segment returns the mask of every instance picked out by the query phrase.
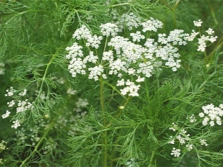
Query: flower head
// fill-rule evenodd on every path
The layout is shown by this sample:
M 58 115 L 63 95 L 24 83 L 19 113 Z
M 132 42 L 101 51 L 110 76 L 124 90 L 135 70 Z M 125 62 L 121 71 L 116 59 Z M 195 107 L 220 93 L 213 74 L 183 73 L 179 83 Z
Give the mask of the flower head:
M 193 20 L 194 26 L 199 27 L 201 26 L 202 22 L 200 19 L 198 21 L 194 21 Z

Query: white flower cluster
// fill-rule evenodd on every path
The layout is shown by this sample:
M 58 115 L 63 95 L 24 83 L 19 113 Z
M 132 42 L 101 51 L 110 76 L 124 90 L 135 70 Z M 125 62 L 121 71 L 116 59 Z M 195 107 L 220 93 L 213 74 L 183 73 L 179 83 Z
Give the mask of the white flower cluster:
M 175 137 L 171 136 L 170 135 L 169 142 L 167 143 L 171 144 L 175 144 L 175 142 L 179 142 L 181 146 L 182 145 L 185 145 L 186 149 L 189 151 L 193 149 L 193 145 L 189 142 L 191 141 L 190 134 L 188 134 L 186 130 L 178 127 L 174 122 L 172 125 L 172 127 L 168 128 L 173 131 L 177 131 L 177 135 Z M 179 150 L 179 151 L 176 151 L 176 149 L 174 147 L 171 154 L 172 155 L 176 156 L 174 157 L 179 157 L 180 155 L 180 151 L 178 148 L 177 150 Z M 178 152 L 178 154 L 174 154 L 175 152 Z
M 19 100 L 18 103 L 18 107 L 17 105 L 16 111 L 17 113 L 22 112 L 29 110 L 34 106 L 31 105 L 33 104 L 29 102 L 27 98 L 26 100 L 22 101 Z
M 24 112 L 28 110 L 31 110 L 33 108 L 33 104 L 28 101 L 28 99 L 22 100 L 18 100 L 18 101 L 14 99 L 12 100 L 8 102 L 7 101 L 7 106 L 12 109 L 13 109 L 14 105 L 15 107 L 16 113 Z M 10 87 L 10 88 L 6 90 L 6 92 L 5 96 L 10 96 L 10 97 L 14 95 L 17 91 L 12 87 Z M 13 125 L 10 127 L 17 129 L 20 125 L 20 121 L 16 119 L 16 120 L 13 121 Z M 10 115 L 12 113 L 8 110 L 6 110 L 6 113 L 2 115 L 2 119 L 8 118 Z M 24 90 L 17 94 L 18 96 L 22 97 L 26 95 L 27 91 L 25 88 Z
M 13 120 L 13 125 L 11 127 L 15 129 L 16 129 L 22 125 L 20 124 L 19 120 L 15 120 L 14 122 Z
M 101 36 L 93 35 L 92 34 L 88 28 L 84 25 L 82 25 L 81 28 L 77 29 L 73 35 L 73 39 L 74 38 L 78 40 L 79 40 L 83 39 L 86 40 L 86 46 L 90 47 L 95 48 L 97 49 L 99 46 L 102 39 L 102 37 Z
M 175 149 L 177 148 L 173 147 L 171 154 L 172 155 L 175 157 L 179 157 L 181 153 L 181 150 L 179 149 Z
M 199 51 L 204 52 L 206 47 L 207 47 L 207 46 L 206 42 L 208 41 L 212 43 L 216 41 L 217 37 L 218 36 L 213 36 L 209 35 L 205 36 L 206 35 L 202 35 L 198 40 L 198 44 L 199 44 L 197 51 Z
M 190 115 L 192 116 L 187 116 L 187 120 L 188 119 L 190 123 L 194 123 L 198 120 L 196 119 L 194 114 Z
M 108 36 L 106 37 L 111 36 L 116 36 L 119 31 L 119 29 L 117 25 L 112 23 L 105 23 L 107 24 L 103 24 L 100 26 L 101 32 L 103 36 Z
M 201 26 L 203 22 L 199 19 L 198 21 L 193 21 L 194 25 L 194 26 L 198 27 L 202 27 Z
M 69 88 L 68 87 L 67 94 L 74 95 L 78 92 L 77 91 L 71 88 Z
M 176 135 L 174 137 L 172 136 L 169 137 L 169 139 L 168 143 L 173 145 L 177 142 L 178 143 L 185 148 L 186 148 L 187 151 L 191 151 L 193 149 L 194 145 L 194 143 L 200 143 L 200 145 L 208 146 L 208 145 L 205 139 L 201 139 L 198 141 L 196 141 L 190 137 L 190 133 L 189 135 L 186 130 L 183 128 L 177 127 L 179 126 L 174 123 L 172 123 L 172 127 L 169 128 L 169 130 L 176 132 Z M 171 155 L 173 155 L 175 157 L 179 157 L 181 154 L 181 150 L 174 147 L 172 149 Z M 196 121 L 194 116 L 193 114 L 190 118 L 189 116 L 189 120 L 193 122 Z
M 146 21 L 141 23 L 142 27 L 143 27 L 142 31 L 144 32 L 151 31 L 158 32 L 156 31 L 160 28 L 162 28 L 163 24 L 162 22 L 151 17 L 150 19 Z
M 0 75 L 4 75 L 5 73 L 5 64 L 1 62 L 0 63 Z
M 13 96 L 16 91 L 13 87 L 10 87 L 10 88 L 6 90 L 6 92 L 5 96 Z
M 210 29 L 206 30 L 207 35 L 201 35 L 199 39 L 198 37 L 198 45 L 199 43 L 197 51 L 199 51 L 204 52 L 206 47 L 207 47 L 207 42 L 208 42 L 212 43 L 216 41 L 217 37 L 218 36 L 212 36 L 214 33 L 213 29 L 209 28 Z M 199 33 L 200 32 L 195 32 L 193 29 L 192 32 L 188 38 L 189 41 L 192 41 Z M 199 19 L 198 21 L 194 21 L 194 25 L 197 27 L 200 27 L 202 23 L 203 22 Z
M 0 144 L 0 153 L 4 150 L 8 149 L 7 148 L 6 146 L 7 142 L 3 140 L 2 140 Z
M 124 87 L 124 88 L 120 90 L 122 95 L 126 96 L 124 95 L 129 94 L 129 96 L 134 96 L 132 97 L 137 96 L 139 96 L 138 91 L 140 87 L 140 85 L 135 85 L 135 83 L 130 81 L 131 80 L 127 80 L 126 83 L 123 79 L 119 81 L 118 80 L 117 86 L 121 86 L 126 85 L 126 87 Z
M 220 125 L 222 125 L 221 117 L 223 116 L 223 104 L 220 104 L 219 107 L 215 107 L 213 104 L 209 104 L 207 105 L 202 107 L 203 112 L 201 112 L 199 113 L 199 117 L 203 118 L 202 124 L 204 125 L 202 126 L 207 126 L 209 124 L 210 126 L 214 126 L 215 124 Z
M 132 30 L 134 28 L 138 28 L 141 24 L 141 19 L 133 14 L 134 13 L 131 13 L 127 14 L 123 14 L 121 17 L 116 23 L 118 26 L 121 32 L 124 28 L 124 27 L 128 27 L 129 30 Z
M 80 97 L 76 103 L 76 107 L 79 108 L 83 108 L 87 106 L 89 104 L 87 99 L 82 99 Z
M 176 29 L 167 34 L 161 34 L 157 33 L 158 37 L 151 38 L 146 38 L 147 31 L 153 32 L 157 32 L 159 28 L 162 28 L 163 24 L 161 21 L 151 18 L 147 20 L 143 20 L 139 18 L 132 13 L 128 14 L 124 14 L 116 23 L 111 23 L 101 24 L 100 29 L 102 36 L 93 35 L 89 29 L 84 24 L 74 32 L 73 37 L 75 41 L 72 45 L 66 48 L 67 52 L 66 58 L 69 62 L 68 69 L 74 78 L 79 74 L 88 76 L 88 78 L 97 81 L 101 78 L 106 79 L 113 75 L 117 76 L 116 86 L 121 86 L 120 91 L 123 96 L 138 96 L 139 82 L 143 82 L 145 78 L 148 78 L 152 76 L 156 70 L 161 69 L 161 67 L 168 67 L 175 71 L 180 67 L 180 55 L 176 46 L 185 45 L 196 37 L 196 31 L 191 34 L 186 33 L 182 30 Z M 125 28 L 127 28 L 130 38 L 123 37 L 123 32 L 119 34 Z M 118 83 L 124 78 L 128 79 L 122 84 Z M 105 42 L 101 44 L 103 37 Z
M 139 167 L 138 163 L 136 162 L 135 158 L 131 158 L 130 160 L 125 163 L 125 166 L 128 167 Z
M 2 119 L 4 119 L 8 117 L 9 117 L 9 116 L 11 112 L 8 110 L 6 110 L 6 113 L 2 115 Z

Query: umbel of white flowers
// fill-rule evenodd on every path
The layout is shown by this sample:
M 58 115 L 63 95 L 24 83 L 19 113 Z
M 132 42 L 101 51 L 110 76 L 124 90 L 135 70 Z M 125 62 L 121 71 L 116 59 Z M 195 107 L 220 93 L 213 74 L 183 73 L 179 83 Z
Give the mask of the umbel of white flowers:
M 66 58 L 69 62 L 68 69 L 72 76 L 75 77 L 80 74 L 83 75 L 87 75 L 89 79 L 98 80 L 101 78 L 106 79 L 111 76 L 116 76 L 116 86 L 120 88 L 120 93 L 125 96 L 139 96 L 138 91 L 140 87 L 139 83 L 144 81 L 144 79 L 152 76 L 156 71 L 166 67 L 170 68 L 175 72 L 180 66 L 180 55 L 177 46 L 186 45 L 188 41 L 192 41 L 199 34 L 193 30 L 191 34 L 186 33 L 182 30 L 176 29 L 167 34 L 159 34 L 157 31 L 164 25 L 161 21 L 151 18 L 148 20 L 142 20 L 131 13 L 130 15 L 125 14 L 115 23 L 108 23 L 100 25 L 101 36 L 96 35 L 91 33 L 90 29 L 83 25 L 73 33 L 73 37 L 75 40 L 73 44 L 66 48 L 67 52 Z M 202 36 L 198 40 L 199 48 L 198 46 L 198 51 L 204 51 L 206 46 L 206 41 L 214 42 L 217 37 L 210 36 L 214 32 L 210 28 L 207 32 L 208 36 Z M 129 30 L 129 38 L 123 37 L 123 30 L 126 26 Z M 195 22 L 195 26 L 202 25 L 199 23 Z M 147 37 L 149 33 L 152 35 Z

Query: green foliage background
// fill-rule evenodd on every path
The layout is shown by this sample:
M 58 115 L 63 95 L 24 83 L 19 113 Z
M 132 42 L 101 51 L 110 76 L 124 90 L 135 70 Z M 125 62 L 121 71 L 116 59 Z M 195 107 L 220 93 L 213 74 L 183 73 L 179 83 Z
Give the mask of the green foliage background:
M 189 153 L 180 160 L 175 162 L 170 155 L 171 146 L 168 146 L 166 138 L 169 126 L 174 122 L 180 122 L 182 126 L 188 124 L 184 122 L 188 115 L 199 113 L 202 106 L 211 103 L 218 105 L 222 103 L 223 95 L 223 79 L 222 54 L 223 32 L 222 12 L 223 5 L 222 0 L 129 0 L 18 0 L 10 1 L 2 0 L 0 4 L 0 62 L 5 62 L 5 75 L 0 75 L 0 111 L 1 115 L 5 113 L 9 99 L 5 97 L 5 90 L 12 86 L 20 91 L 27 87 L 29 99 L 35 102 L 35 112 L 27 113 L 21 118 L 24 122 L 24 128 L 27 134 L 30 129 L 41 124 L 40 119 L 46 125 L 39 130 L 38 134 L 41 138 L 40 142 L 33 146 L 29 140 L 21 144 L 15 137 L 15 131 L 11 127 L 10 119 L 0 119 L 0 139 L 8 142 L 8 149 L 1 152 L 0 156 L 5 162 L 3 166 L 42 166 L 65 167 L 72 166 L 77 167 L 98 166 L 124 166 L 127 161 L 133 157 L 137 160 L 139 166 L 159 167 L 178 166 L 219 166 L 223 163 L 221 159 L 222 155 L 223 137 L 221 127 L 217 127 L 202 135 L 212 138 L 213 142 L 206 148 L 209 152 L 200 154 L 202 158 L 207 157 L 206 161 L 191 160 L 196 156 L 195 152 Z M 74 31 L 83 24 L 87 25 L 95 33 L 99 33 L 99 27 L 101 23 L 111 22 L 114 9 L 120 14 L 132 12 L 141 17 L 146 18 L 153 17 L 160 20 L 164 23 L 164 27 L 161 31 L 167 33 L 173 29 L 184 29 L 187 33 L 194 29 L 193 20 L 203 19 L 203 31 L 210 27 L 214 29 L 218 37 L 217 42 L 207 48 L 207 57 L 199 53 L 194 53 L 196 47 L 192 45 L 186 48 L 181 48 L 182 67 L 175 73 L 165 70 L 161 73 L 154 76 L 146 81 L 139 98 L 132 98 L 123 112 L 119 113 L 118 106 L 124 103 L 122 98 L 115 95 L 109 87 L 104 88 L 106 107 L 109 112 L 105 113 L 107 124 L 106 128 L 102 124 L 104 117 L 100 112 L 100 98 L 98 85 L 82 76 L 76 79 L 72 78 L 67 69 L 68 62 L 65 58 L 65 48 L 72 42 L 71 38 Z M 88 99 L 89 104 L 87 109 L 88 113 L 84 120 L 78 120 L 74 123 L 61 124 L 60 119 L 67 119 L 76 113 L 72 112 L 78 98 Z M 107 163 L 103 162 L 103 143 L 102 139 L 106 132 L 107 139 L 107 152 L 108 156 Z M 57 142 L 56 147 L 49 154 L 43 154 L 43 149 L 48 142 Z M 79 91 L 77 95 L 71 96 L 66 93 L 69 86 Z M 40 97 L 41 92 L 46 92 L 47 99 L 43 101 Z M 72 130 L 75 134 L 74 138 L 66 134 Z M 202 128 L 190 133 L 196 135 L 198 130 L 202 134 Z M 61 79 L 65 82 L 60 84 Z

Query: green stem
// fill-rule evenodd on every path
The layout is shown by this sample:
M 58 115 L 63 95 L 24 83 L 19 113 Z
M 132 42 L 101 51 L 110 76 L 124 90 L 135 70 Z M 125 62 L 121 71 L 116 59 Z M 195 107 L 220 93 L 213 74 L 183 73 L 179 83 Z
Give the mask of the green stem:
M 46 77 L 49 67 L 52 63 L 57 54 L 57 52 L 54 54 L 53 54 L 49 62 L 48 62 L 43 76 L 40 87 L 37 98 L 38 100 L 38 98 L 41 94 L 42 93 L 43 85 L 45 81 Z
M 109 83 L 105 81 L 104 83 L 109 86 L 121 96 L 124 98 L 126 97 L 121 94 L 121 93 L 116 87 Z
M 100 78 L 100 102 L 103 118 L 103 125 L 105 129 L 107 123 L 106 118 L 105 108 L 104 101 L 105 103 L 104 96 L 104 82 L 102 76 Z M 103 134 L 103 167 L 107 167 L 107 161 L 108 157 L 107 150 L 107 131 L 104 131 Z
M 148 167 L 152 167 L 152 164 L 153 160 L 155 153 L 154 155 L 154 151 L 153 150 L 150 160 L 150 162 Z
M 213 18 L 215 25 L 219 24 L 218 23 L 217 19 L 216 18 L 215 13 L 211 4 L 209 0 L 207 0 L 207 2 L 210 8 L 211 14 Z
M 181 0 L 177 0 L 173 8 L 173 10 L 177 10 L 176 9 L 178 6 Z
M 129 101 L 131 98 L 131 96 L 127 96 L 129 97 L 125 100 L 124 106 L 123 104 L 123 109 L 119 110 L 121 111 L 116 115 L 116 119 L 117 118 L 121 115 L 123 110 L 127 105 Z
M 113 8 L 114 7 L 127 5 L 132 5 L 129 3 L 119 3 L 121 4 L 117 4 L 110 6 Z
M 75 9 L 75 13 L 77 14 L 77 17 L 80 24 L 82 22 L 77 9 L 76 11 Z

